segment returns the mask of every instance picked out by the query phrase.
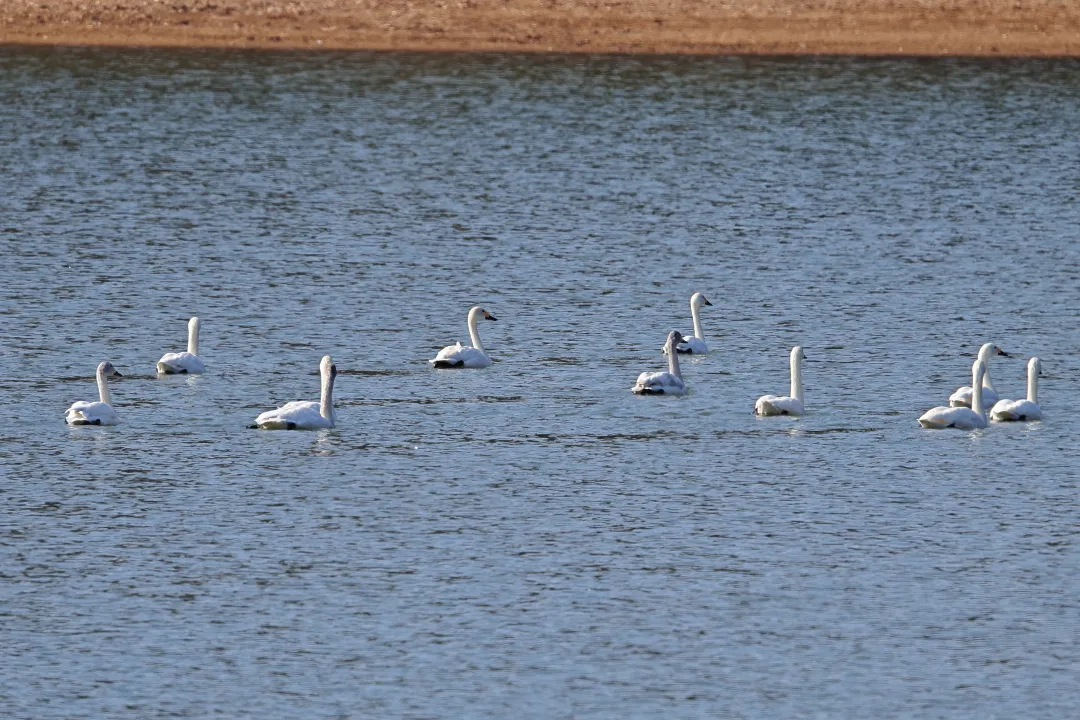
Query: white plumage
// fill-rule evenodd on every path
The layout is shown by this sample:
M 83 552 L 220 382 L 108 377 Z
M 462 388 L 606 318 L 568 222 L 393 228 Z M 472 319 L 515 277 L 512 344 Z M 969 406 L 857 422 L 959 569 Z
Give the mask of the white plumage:
M 976 358 L 983 361 L 986 369 L 982 383 L 982 399 L 984 407 L 991 407 L 999 400 L 999 395 L 993 387 L 989 372 L 989 360 L 992 355 L 1000 355 L 1009 358 L 1008 354 L 992 343 L 986 343 L 981 347 Z M 949 405 L 955 407 L 972 407 L 972 386 L 961 386 L 949 397 Z
M 198 355 L 198 349 L 200 322 L 199 317 L 192 317 L 188 324 L 188 351 L 178 353 L 167 353 L 160 358 L 156 365 L 158 373 L 171 374 L 201 373 L 205 371 L 205 364 Z
M 320 361 L 321 397 L 319 402 L 303 401 L 293 401 L 279 408 L 260 414 L 255 421 L 257 428 L 273 430 L 305 430 L 329 428 L 334 427 L 335 421 L 333 409 L 333 386 L 338 371 L 328 354 Z
M 801 361 L 805 360 L 806 356 L 801 346 L 795 346 L 791 351 L 789 356 L 790 374 L 790 396 L 782 396 L 766 395 L 759 398 L 755 404 L 755 413 L 764 416 L 774 416 L 783 415 L 798 416 L 804 413 L 803 391 L 801 373 Z
M 991 418 L 995 421 L 1036 421 L 1042 419 L 1043 414 L 1037 400 L 1038 388 L 1038 378 L 1041 373 L 1041 361 L 1036 357 L 1032 357 L 1028 363 L 1027 388 L 1027 398 L 1022 400 L 1014 400 L 1004 399 L 1000 400 L 992 407 Z
M 922 427 L 930 429 L 938 429 L 953 428 L 966 430 L 983 428 L 987 427 L 987 420 L 981 393 L 972 397 L 974 408 L 940 406 L 930 409 L 917 419 Z M 978 358 L 973 365 L 972 373 L 973 379 L 972 388 L 981 386 L 986 367 L 985 362 Z
M 114 425 L 118 423 L 118 416 L 111 404 L 111 398 L 107 378 L 112 377 L 123 377 L 110 362 L 101 362 L 98 367 L 96 373 L 96 378 L 99 394 L 99 401 L 95 402 L 79 401 L 72 404 L 67 411 L 65 418 L 67 423 L 73 425 Z
M 494 321 L 498 319 L 477 305 L 470 309 L 468 316 L 468 327 L 472 346 L 463 346 L 460 341 L 453 345 L 445 347 L 429 362 L 433 367 L 442 369 L 449 368 L 484 368 L 489 366 L 493 363 L 486 353 L 480 339 L 477 328 L 477 321 L 481 319 Z
M 709 348 L 705 342 L 699 315 L 700 308 L 703 304 L 711 307 L 712 303 L 708 301 L 702 293 L 696 292 L 691 296 L 690 303 L 694 334 L 690 336 L 683 335 L 683 340 L 677 347 L 677 352 L 684 354 L 705 354 L 709 352 Z M 665 344 L 664 352 L 667 352 Z
M 686 391 L 686 386 L 682 378 L 678 358 L 677 345 L 683 340 L 683 336 L 677 331 L 673 331 L 669 334 L 663 350 L 668 356 L 669 371 L 665 372 L 641 373 L 638 377 L 635 385 L 632 389 L 632 393 L 646 395 L 683 395 Z

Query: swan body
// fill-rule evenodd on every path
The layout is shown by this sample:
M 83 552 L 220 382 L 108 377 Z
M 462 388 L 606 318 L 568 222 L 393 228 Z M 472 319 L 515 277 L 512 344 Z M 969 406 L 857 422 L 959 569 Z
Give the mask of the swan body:
M 156 363 L 157 371 L 162 374 L 170 374 L 201 373 L 205 371 L 205 364 L 198 355 L 198 348 L 200 321 L 198 317 L 192 317 L 188 324 L 188 351 L 179 353 L 167 353 Z
M 991 409 L 991 418 L 995 421 L 1034 421 L 1041 420 L 1043 416 L 1042 411 L 1037 402 L 1038 384 L 1038 378 L 1041 373 L 1041 362 L 1038 357 L 1033 357 L 1028 361 L 1027 398 L 1023 400 L 1013 400 L 1003 399 L 996 402 Z
M 641 395 L 683 395 L 686 391 L 686 386 L 682 378 L 679 364 L 677 346 L 685 339 L 678 331 L 673 331 L 669 334 L 663 350 L 668 356 L 668 362 L 669 368 L 667 372 L 641 373 L 632 389 L 633 393 Z
M 99 401 L 95 402 L 78 401 L 70 406 L 65 417 L 67 423 L 71 425 L 117 425 L 118 417 L 114 409 L 110 404 L 111 399 L 107 382 L 108 377 L 123 377 L 110 362 L 101 362 L 98 367 L 96 373 L 96 378 L 99 394 Z
M 938 429 L 953 428 L 965 430 L 985 428 L 988 424 L 983 401 L 983 392 L 972 397 L 974 407 L 937 406 L 924 413 L 918 420 L 922 427 L 930 429 Z M 982 383 L 985 373 L 986 365 L 983 360 L 977 359 L 973 366 L 973 380 L 972 387 L 979 387 Z
M 759 398 L 755 404 L 755 414 L 763 416 L 777 416 L 781 415 L 798 416 L 804 414 L 803 390 L 801 372 L 801 362 L 806 359 L 802 346 L 795 346 L 790 353 L 790 396 L 782 396 L 766 395 Z
M 985 363 L 986 371 L 982 383 L 982 398 L 984 407 L 991 407 L 999 400 L 999 395 L 993 387 L 989 372 L 989 360 L 992 355 L 1000 355 L 1009 358 L 1009 354 L 992 343 L 988 343 L 981 346 L 977 357 Z M 957 389 L 949 398 L 949 405 L 955 407 L 972 407 L 972 386 L 964 386 Z
M 694 334 L 690 336 L 683 336 L 683 340 L 677 347 L 677 352 L 681 354 L 705 354 L 709 352 L 709 347 L 705 344 L 699 313 L 701 305 L 712 306 L 702 293 L 696 292 L 691 296 L 690 303 Z M 665 344 L 664 353 L 668 352 Z
M 304 430 L 321 429 L 334 427 L 335 423 L 333 408 L 333 388 L 337 370 L 329 355 L 323 357 L 320 363 L 321 389 L 321 397 L 319 402 L 301 401 L 290 402 L 279 408 L 262 413 L 255 420 L 256 426 L 261 429 L 276 430 Z
M 498 319 L 477 305 L 470 309 L 468 316 L 468 327 L 472 346 L 463 346 L 461 342 L 442 348 L 434 359 L 428 361 L 435 368 L 443 369 L 450 368 L 482 368 L 489 367 L 492 363 L 481 342 L 477 329 L 477 323 L 479 319 L 495 321 Z

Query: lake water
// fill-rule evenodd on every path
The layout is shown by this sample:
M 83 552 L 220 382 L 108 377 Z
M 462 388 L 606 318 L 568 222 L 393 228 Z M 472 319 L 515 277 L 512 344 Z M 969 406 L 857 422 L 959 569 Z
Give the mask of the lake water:
M 1080 422 L 1069 406 L 1080 370 L 1080 62 L 1032 61 L 574 57 L 62 50 L 0 49 L 0 312 L 0 380 L 8 420 L 0 439 L 0 715 L 10 718 L 609 718 L 1066 717 L 1075 712 L 1080 638 Z M 1042 357 L 1044 423 L 999 425 L 975 432 L 921 430 L 915 419 L 968 381 L 975 350 L 989 341 L 1014 354 L 990 362 L 994 384 L 1008 398 L 1024 394 L 1026 358 Z M 714 303 L 701 312 L 711 355 L 684 359 L 685 398 L 639 398 L 628 391 L 640 372 L 664 367 L 659 348 L 669 329 L 691 330 L 687 299 L 697 290 Z M 256 414 L 290 400 L 318 398 L 318 359 L 329 353 L 338 365 L 337 428 L 309 434 L 248 430 Z M 468 339 L 464 315 L 476 303 L 499 317 L 479 328 L 496 365 L 483 371 L 435 371 L 426 364 L 441 346 Z M 96 399 L 93 370 L 107 358 L 126 376 L 111 384 L 120 426 L 68 428 L 62 414 L 74 400 Z M 756 396 L 787 391 L 787 351 L 805 345 L 806 417 L 754 418 Z M 157 357 L 184 348 L 188 316 L 201 316 L 205 376 L 154 377 Z

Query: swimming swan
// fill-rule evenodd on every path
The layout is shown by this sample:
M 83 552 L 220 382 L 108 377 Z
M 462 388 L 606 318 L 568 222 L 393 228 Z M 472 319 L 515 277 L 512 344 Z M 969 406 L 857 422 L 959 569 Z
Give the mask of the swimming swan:
M 198 356 L 198 348 L 200 321 L 198 317 L 192 317 L 188 324 L 188 351 L 179 353 L 166 353 L 157 363 L 157 372 L 164 374 L 201 373 L 205 371 L 205 364 Z
M 71 405 L 66 414 L 66 422 L 72 425 L 114 425 L 118 423 L 118 418 L 114 409 L 110 404 L 111 399 L 106 378 L 113 377 L 123 377 L 110 362 L 101 362 L 97 368 L 96 377 L 99 394 L 99 402 L 78 401 Z
M 255 421 L 257 428 L 272 430 L 304 430 L 321 429 L 334 427 L 333 388 L 337 372 L 336 366 L 332 362 L 330 355 L 322 357 L 320 364 L 321 388 L 321 402 L 293 401 L 279 408 L 260 414 Z
M 485 368 L 492 364 L 490 357 L 486 354 L 477 330 L 477 321 L 481 319 L 494 321 L 498 319 L 477 305 L 470 309 L 468 316 L 468 327 L 472 346 L 464 346 L 459 342 L 455 345 L 444 347 L 435 358 L 429 361 L 434 368 Z
M 992 343 L 988 343 L 981 346 L 977 357 L 984 362 L 986 369 L 983 381 L 983 386 L 982 398 L 984 407 L 992 407 L 1000 397 L 992 385 L 989 373 L 989 360 L 992 355 L 999 355 L 1009 358 L 1009 354 L 1005 352 Z M 964 386 L 957 389 L 949 398 L 949 404 L 954 407 L 971 407 L 972 387 Z
M 704 340 L 699 315 L 699 310 L 702 305 L 710 306 L 712 305 L 701 292 L 696 292 L 691 296 L 690 303 L 694 332 L 694 336 L 684 336 L 684 341 L 677 346 L 677 352 L 684 354 L 707 354 L 709 350 Z
M 803 414 L 804 410 L 801 371 L 801 362 L 806 359 L 802 346 L 795 346 L 790 353 L 790 395 L 781 397 L 770 395 L 761 396 L 755 403 L 755 413 L 764 416 L 772 416 L 783 415 L 798 416 Z
M 984 393 L 973 396 L 974 408 L 942 406 L 935 407 L 929 410 L 917 420 L 923 428 L 936 429 L 954 428 L 966 430 L 984 428 L 988 426 L 983 401 Z M 977 359 L 972 366 L 973 380 L 972 387 L 980 387 L 985 376 L 986 364 L 982 359 Z
M 669 369 L 667 372 L 641 373 L 632 389 L 632 393 L 644 395 L 683 395 L 686 391 L 686 386 L 681 376 L 677 347 L 685 338 L 677 331 L 670 331 L 663 349 L 668 356 Z
M 995 421 L 1034 421 L 1042 419 L 1041 407 L 1037 404 L 1038 378 L 1041 373 L 1041 361 L 1036 357 L 1032 357 L 1028 362 L 1027 395 L 1026 400 L 1014 400 L 1001 399 L 992 407 L 991 418 Z

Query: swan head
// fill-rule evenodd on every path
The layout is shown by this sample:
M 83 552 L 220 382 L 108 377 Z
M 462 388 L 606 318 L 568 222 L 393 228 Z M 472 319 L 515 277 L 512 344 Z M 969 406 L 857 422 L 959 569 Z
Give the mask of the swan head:
M 700 307 L 702 305 L 708 306 L 712 306 L 712 304 L 703 294 L 699 292 L 695 292 L 692 296 L 691 301 L 692 306 L 696 307 Z
M 972 367 L 973 381 L 972 388 L 981 387 L 981 382 L 986 370 L 986 364 L 982 359 L 977 359 Z
M 474 306 L 469 313 L 470 320 L 475 319 L 479 319 L 497 321 L 497 318 L 479 306 Z
M 988 363 L 990 356 L 999 355 L 1005 357 L 1011 357 L 1008 353 L 1004 351 L 993 343 L 986 343 L 979 348 L 978 358 Z
M 797 363 L 807 360 L 807 357 L 804 351 L 802 346 L 796 346 L 792 348 L 790 355 L 792 362 Z
M 321 375 L 330 377 L 331 379 L 335 378 L 337 374 L 337 370 L 336 366 L 333 362 L 331 356 L 327 355 L 321 359 L 320 366 L 320 373 Z
M 1036 376 L 1041 376 L 1041 360 L 1037 357 L 1032 357 L 1028 363 L 1028 368 L 1029 374 L 1032 374 Z
M 122 374 L 117 371 L 111 362 L 105 361 L 100 363 L 97 369 L 97 375 L 104 377 L 123 377 Z
M 667 337 L 665 344 L 665 349 L 666 347 L 669 351 L 679 344 L 684 342 L 685 340 L 684 336 L 678 331 L 672 330 Z

